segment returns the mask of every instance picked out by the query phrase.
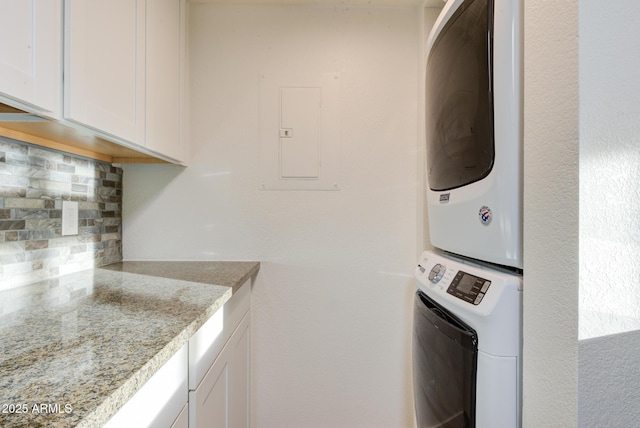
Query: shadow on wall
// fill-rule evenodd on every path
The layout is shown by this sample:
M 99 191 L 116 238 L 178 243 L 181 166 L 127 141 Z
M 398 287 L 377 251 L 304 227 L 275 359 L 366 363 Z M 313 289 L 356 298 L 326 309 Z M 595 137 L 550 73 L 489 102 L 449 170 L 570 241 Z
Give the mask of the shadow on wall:
M 579 341 L 578 369 L 579 373 L 578 390 L 578 427 L 626 427 L 637 426 L 640 419 L 640 409 L 636 404 L 640 402 L 640 353 L 637 352 L 640 341 L 640 331 L 624 333 Z
M 171 189 L 171 183 L 175 181 L 186 169 L 185 167 L 169 164 L 127 164 L 122 166 L 124 183 L 133 183 L 140 179 L 144 178 L 144 186 L 136 185 L 129 185 L 127 189 L 127 196 L 126 201 L 133 204 L 123 208 L 129 215 L 136 214 L 136 207 L 145 207 L 151 205 L 151 202 L 161 197 L 164 192 Z

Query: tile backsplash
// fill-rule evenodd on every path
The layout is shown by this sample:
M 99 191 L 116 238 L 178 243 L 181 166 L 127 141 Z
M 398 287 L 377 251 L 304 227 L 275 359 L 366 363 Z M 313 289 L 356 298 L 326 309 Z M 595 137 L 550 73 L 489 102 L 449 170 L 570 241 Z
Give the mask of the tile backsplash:
M 122 169 L 107 163 L 48 149 L 0 136 L 0 291 L 26 284 L 31 282 L 122 260 Z M 79 223 L 78 235 L 61 236 L 63 200 L 78 201 Z

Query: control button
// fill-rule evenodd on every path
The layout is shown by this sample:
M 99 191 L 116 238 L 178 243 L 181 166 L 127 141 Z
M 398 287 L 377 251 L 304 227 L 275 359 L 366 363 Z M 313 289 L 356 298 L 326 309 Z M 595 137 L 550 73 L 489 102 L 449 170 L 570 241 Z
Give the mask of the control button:
M 484 296 L 484 294 L 480 293 L 476 298 L 474 302 L 474 305 L 478 305 L 482 300 Z
M 480 290 L 482 293 L 486 293 L 488 289 L 491 282 L 489 281 L 485 281 Z
M 428 277 L 431 282 L 435 284 L 441 280 L 446 270 L 445 266 L 444 266 L 440 264 L 436 264 L 431 270 Z
M 426 270 L 422 265 L 418 264 L 418 267 L 421 273 L 424 274 Z

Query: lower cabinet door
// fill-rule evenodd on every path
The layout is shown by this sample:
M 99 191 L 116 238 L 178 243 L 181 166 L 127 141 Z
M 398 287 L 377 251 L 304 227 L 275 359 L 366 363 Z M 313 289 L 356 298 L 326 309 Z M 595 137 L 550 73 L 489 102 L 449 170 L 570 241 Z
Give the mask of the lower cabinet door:
M 218 358 L 197 389 L 189 392 L 189 410 L 190 414 L 189 419 L 191 428 L 203 428 L 208 427 L 212 428 L 227 427 L 227 400 L 228 378 L 228 362 L 225 356 L 224 348 Z
M 249 389 L 250 315 L 247 313 L 216 359 L 207 373 L 196 389 L 189 392 L 189 422 L 190 428 L 249 428 Z
M 228 403 L 229 428 L 249 428 L 250 378 L 250 314 L 248 312 L 230 340 L 230 345 L 233 345 L 233 352 L 229 368 L 230 372 L 230 379 Z
M 172 425 L 171 424 L 171 428 L 188 428 L 189 426 L 188 413 L 188 404 L 185 404 L 179 415 Z

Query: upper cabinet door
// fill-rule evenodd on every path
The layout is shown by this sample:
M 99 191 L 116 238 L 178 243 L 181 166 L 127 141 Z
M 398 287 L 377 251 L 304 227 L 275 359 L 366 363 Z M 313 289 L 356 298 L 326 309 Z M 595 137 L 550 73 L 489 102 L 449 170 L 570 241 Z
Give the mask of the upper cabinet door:
M 185 122 L 183 118 L 186 108 L 184 96 L 185 68 L 185 44 L 186 2 L 182 0 L 146 0 L 147 13 L 146 28 L 146 148 L 184 162 L 186 154 L 186 140 L 183 136 Z
M 145 0 L 65 0 L 65 36 L 64 115 L 66 119 L 84 125 L 126 141 L 140 144 L 144 143 L 145 67 Z
M 50 117 L 59 117 L 61 112 L 62 74 L 61 62 L 62 48 L 62 0 L 0 0 L 0 96 L 5 97 L 14 105 Z

